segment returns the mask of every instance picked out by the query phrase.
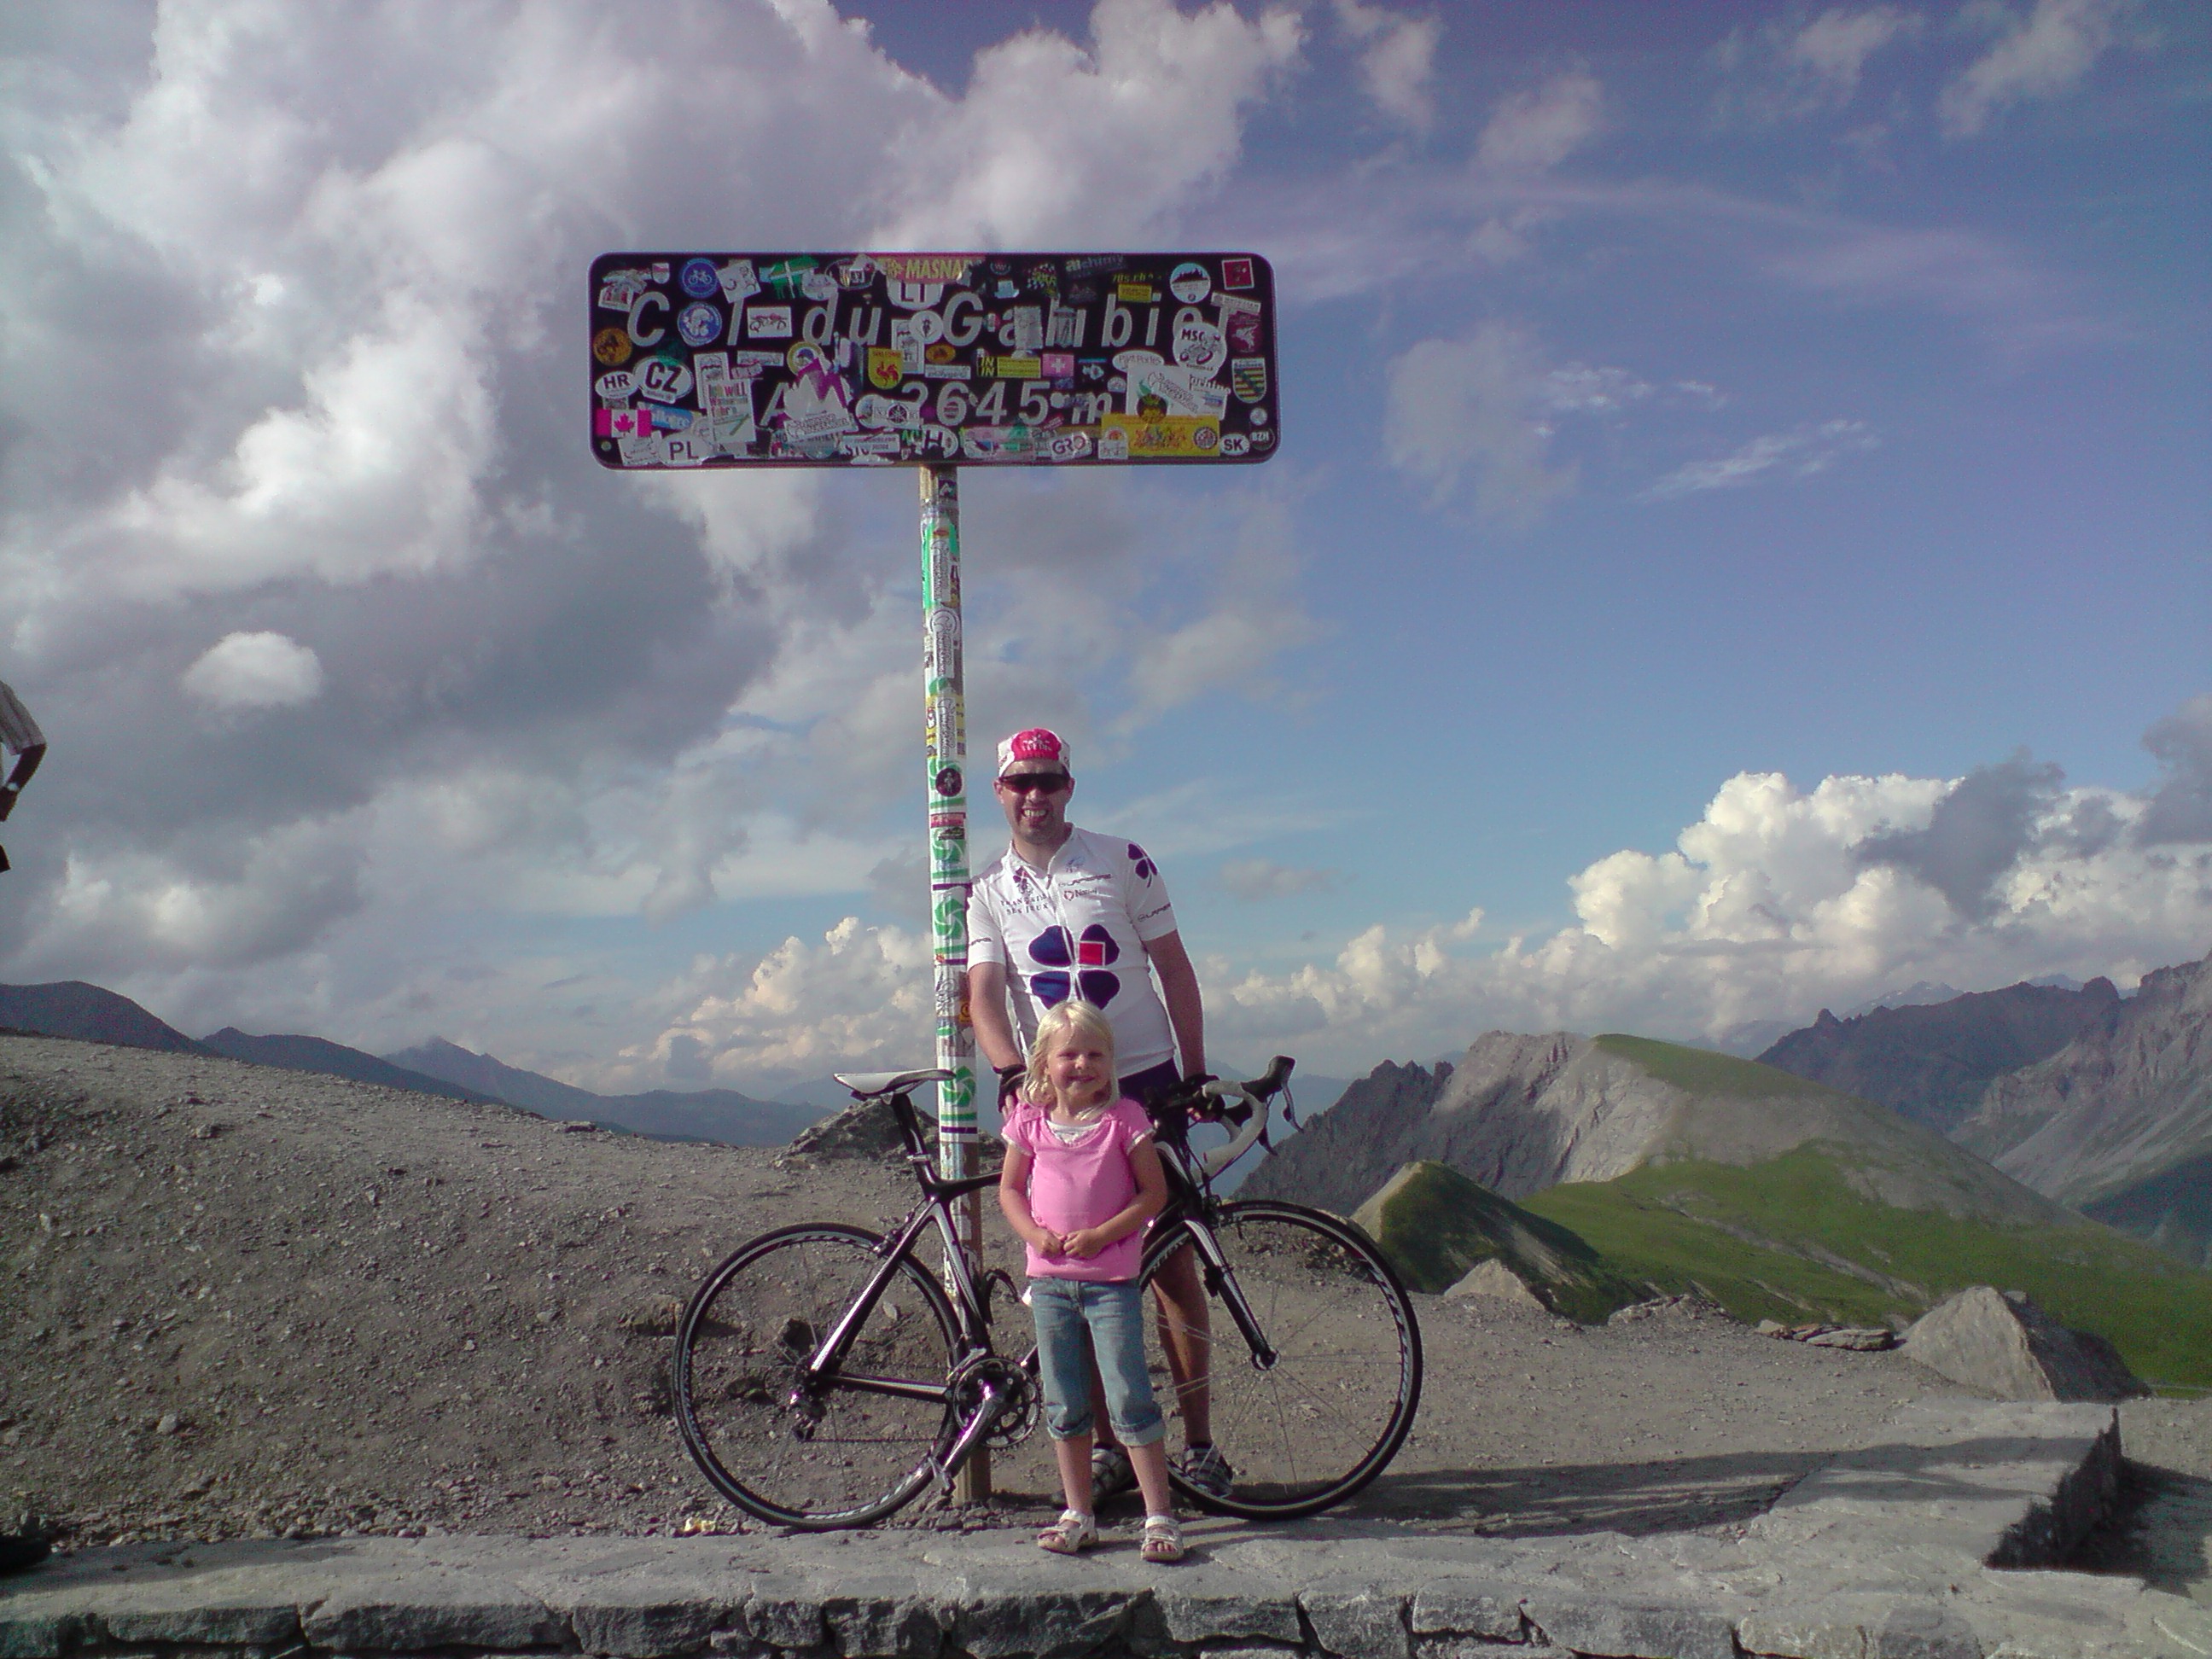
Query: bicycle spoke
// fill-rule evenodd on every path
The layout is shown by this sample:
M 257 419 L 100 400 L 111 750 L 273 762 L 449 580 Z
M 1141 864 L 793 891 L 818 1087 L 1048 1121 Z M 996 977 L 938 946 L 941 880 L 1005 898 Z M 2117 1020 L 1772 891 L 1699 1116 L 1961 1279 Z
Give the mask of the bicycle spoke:
M 1389 1462 L 1410 1425 L 1419 1393 L 1419 1340 L 1410 1309 L 1367 1240 L 1340 1221 L 1295 1206 L 1261 1202 L 1224 1206 L 1215 1234 L 1232 1280 L 1275 1363 L 1260 1367 L 1222 1297 L 1208 1294 L 1212 1364 L 1206 1382 L 1214 1442 L 1236 1469 L 1230 1498 L 1207 1500 L 1234 1513 L 1259 1516 L 1310 1513 L 1350 1494 Z M 1184 1344 L 1204 1334 L 1196 1320 L 1164 1309 L 1170 1331 Z M 1179 1405 L 1198 1393 L 1195 1379 L 1175 1390 Z
M 813 1354 L 881 1264 L 874 1237 L 855 1229 L 794 1228 L 754 1243 L 715 1271 L 686 1316 L 678 1362 L 680 1423 L 695 1459 L 723 1495 L 761 1516 L 800 1526 L 856 1524 L 897 1508 L 927 1480 L 930 1457 L 950 1438 L 951 1414 L 945 1387 L 956 1349 L 949 1307 L 924 1270 L 908 1259 L 851 1334 L 841 1358 L 854 1374 L 832 1373 L 810 1386 L 805 1374 Z

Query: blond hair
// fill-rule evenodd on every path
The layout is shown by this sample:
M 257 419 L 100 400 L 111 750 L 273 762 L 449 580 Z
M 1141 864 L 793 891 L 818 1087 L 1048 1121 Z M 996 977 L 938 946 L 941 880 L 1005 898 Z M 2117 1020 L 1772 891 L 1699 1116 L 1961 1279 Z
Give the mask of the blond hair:
M 1057 1091 L 1049 1081 L 1048 1065 L 1051 1054 L 1071 1036 L 1083 1036 L 1096 1043 L 1106 1057 L 1109 1084 L 1109 1098 L 1116 1094 L 1114 1036 L 1110 1024 L 1100 1008 L 1079 999 L 1071 998 L 1048 1008 L 1040 1018 L 1028 1057 L 1024 1096 L 1032 1102 L 1048 1106 L 1057 1103 Z

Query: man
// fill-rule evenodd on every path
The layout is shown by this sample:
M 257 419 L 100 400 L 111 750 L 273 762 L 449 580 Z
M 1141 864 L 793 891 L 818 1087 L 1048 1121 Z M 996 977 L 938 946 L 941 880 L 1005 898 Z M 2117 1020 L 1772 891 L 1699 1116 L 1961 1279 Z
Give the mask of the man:
M 1205 1070 L 1202 998 L 1158 868 L 1138 844 L 1073 827 L 1065 815 L 1074 786 L 1066 740 L 1040 726 L 1018 732 L 1000 745 L 994 791 L 1010 826 L 1012 845 L 975 878 L 969 909 L 969 1000 L 978 1044 L 989 1063 L 1001 1070 L 1019 1065 L 1041 1012 L 1073 995 L 1101 1009 L 1114 1030 L 1121 1092 L 1149 1105 L 1159 1093 Z M 1226 1492 L 1233 1473 L 1210 1440 L 1210 1321 L 1193 1250 L 1186 1246 L 1155 1275 L 1162 1339 L 1176 1378 L 1187 1443 L 1178 1470 L 1203 1491 Z M 1109 1496 L 1133 1484 L 1127 1456 L 1103 1434 L 1093 1460 L 1096 1495 Z
M 0 821 L 4 821 L 12 812 L 21 791 L 41 763 L 47 745 L 37 724 L 15 694 L 5 683 L 0 683 L 0 743 L 16 757 L 6 780 L 0 782 Z M 0 848 L 0 872 L 10 868 L 3 849 Z

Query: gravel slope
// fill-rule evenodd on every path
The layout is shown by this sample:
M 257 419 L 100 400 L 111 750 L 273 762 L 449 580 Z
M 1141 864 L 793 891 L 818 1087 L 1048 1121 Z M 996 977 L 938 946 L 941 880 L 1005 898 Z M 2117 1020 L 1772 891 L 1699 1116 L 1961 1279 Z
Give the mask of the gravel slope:
M 208 1536 L 410 1528 L 643 1530 L 709 1505 L 672 1428 L 663 1366 L 674 1311 L 710 1258 L 762 1228 L 821 1215 L 871 1224 L 904 1208 L 889 1172 L 855 1166 L 803 1191 L 768 1152 L 571 1132 L 521 1113 L 234 1062 L 46 1038 L 6 1037 L 0 1054 L 0 1255 L 9 1316 L 0 1326 L 0 1477 L 10 1504 L 60 1517 L 87 1540 L 174 1532 Z
M 522 1113 L 234 1062 L 46 1038 L 0 1038 L 0 1504 L 59 1518 L 65 1542 L 362 1531 L 646 1532 L 736 1521 L 689 1466 L 670 1418 L 664 1366 L 674 1314 L 706 1267 L 754 1232 L 804 1218 L 884 1225 L 913 1201 L 903 1171 L 862 1162 L 781 1161 L 777 1152 L 571 1132 Z M 1504 1302 L 1420 1300 L 1428 1381 L 1416 1431 L 1390 1472 L 1343 1512 L 1429 1529 L 1519 1533 L 1737 1526 L 1830 1452 L 1863 1442 L 1905 1400 L 1959 1389 L 1898 1358 L 1779 1343 L 1685 1306 L 1587 1331 Z M 916 1525 L 1030 1518 L 1057 1509 L 1043 1436 L 999 1458 L 996 1517 L 907 1513 Z M 2199 1444 L 2212 1407 L 2156 1403 L 2161 1435 Z M 1012 1261 L 1011 1237 L 993 1218 L 994 1255 Z

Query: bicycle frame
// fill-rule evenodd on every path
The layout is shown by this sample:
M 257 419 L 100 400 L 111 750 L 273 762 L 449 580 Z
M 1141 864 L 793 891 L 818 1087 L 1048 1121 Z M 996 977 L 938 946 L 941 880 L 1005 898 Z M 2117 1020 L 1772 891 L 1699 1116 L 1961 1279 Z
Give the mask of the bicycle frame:
M 997 1357 L 989 1333 L 990 1312 L 977 1265 L 960 1243 L 951 1206 L 954 1200 L 998 1183 L 998 1173 L 947 1181 L 937 1176 L 910 1094 L 900 1091 L 889 1100 L 924 1199 L 883 1242 L 880 1265 L 827 1333 L 821 1336 L 785 1403 L 793 1411 L 804 1413 L 809 1397 L 831 1377 L 851 1390 L 951 1406 L 963 1370 L 978 1358 Z M 943 1243 L 963 1348 L 952 1374 L 941 1382 L 871 1376 L 846 1370 L 842 1364 L 855 1336 L 932 1226 Z M 1278 1357 L 1239 1285 L 1211 1225 L 1211 1176 L 1179 1137 L 1163 1136 L 1164 1164 L 1170 1174 L 1170 1205 L 1145 1251 L 1146 1278 L 1186 1243 L 1199 1252 L 1206 1288 L 1223 1303 L 1249 1349 L 1255 1369 L 1271 1370 Z M 1007 1401 L 997 1381 L 987 1376 L 978 1384 L 979 1402 L 932 1474 L 944 1486 L 994 1425 Z M 1017 1363 L 1034 1374 L 1035 1349 Z
M 946 1182 L 935 1175 L 910 1096 L 901 1091 L 890 1101 L 925 1198 L 882 1244 L 882 1263 L 813 1351 L 785 1404 L 803 1412 L 807 1397 L 833 1374 L 843 1388 L 951 1406 L 960 1371 L 975 1358 L 995 1353 L 989 1337 L 989 1308 L 967 1249 L 960 1243 L 951 1206 L 955 1200 L 998 1183 L 997 1173 Z M 940 1382 L 877 1376 L 845 1370 L 842 1363 L 853 1340 L 921 1238 L 933 1224 L 943 1243 L 961 1335 L 962 1352 L 953 1374 Z M 932 1474 L 945 1486 L 995 1424 L 1005 1403 L 1004 1392 L 988 1376 L 981 1382 L 979 1404 Z

